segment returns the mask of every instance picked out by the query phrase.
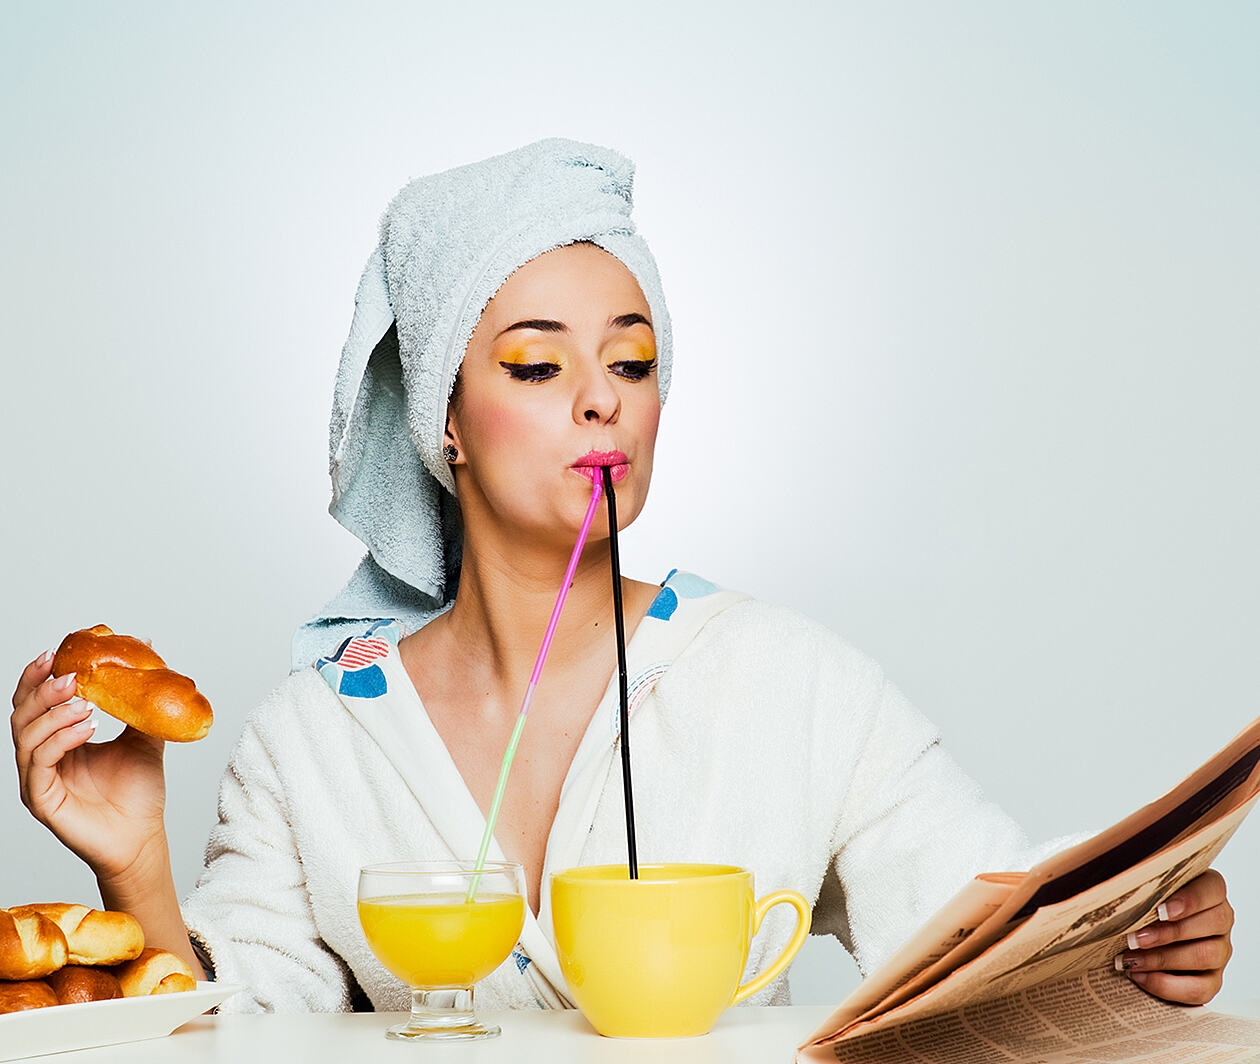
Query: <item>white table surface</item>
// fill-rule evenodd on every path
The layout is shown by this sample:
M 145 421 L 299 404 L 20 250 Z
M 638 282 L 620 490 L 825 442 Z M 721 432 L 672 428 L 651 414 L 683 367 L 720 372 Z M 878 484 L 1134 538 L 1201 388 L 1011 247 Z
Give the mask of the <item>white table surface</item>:
M 375 1064 L 409 1064 L 417 1060 L 464 1064 L 542 1061 L 551 1064 L 614 1064 L 648 1061 L 658 1064 L 762 1064 L 794 1061 L 796 1047 L 824 1021 L 833 1007 L 810 1005 L 782 1007 L 735 1007 L 727 1011 L 708 1035 L 691 1039 L 620 1040 L 600 1037 L 576 1010 L 485 1012 L 484 1018 L 500 1024 L 504 1032 L 499 1038 L 473 1044 L 424 1046 L 386 1040 L 385 1028 L 404 1019 L 404 1013 L 222 1015 L 197 1017 L 167 1037 L 54 1055 L 23 1058 L 23 1064 L 140 1064 L 175 1061 L 179 1064 L 247 1064 L 298 1061 L 302 1064 Z M 1212 1010 L 1260 1019 L 1260 999 L 1213 1003 Z
M 650 1061 L 654 1064 L 731 1064 L 793 1061 L 796 1047 L 820 1025 L 832 1009 L 827 1006 L 751 1007 L 729 1008 L 709 1035 L 688 1039 L 623 1040 L 600 1037 L 577 1010 L 481 1012 L 478 1016 L 502 1026 L 501 1037 L 476 1043 L 428 1046 L 386 1040 L 385 1028 L 406 1019 L 404 1013 L 277 1014 L 202 1016 L 184 1025 L 168 1037 L 53 1055 L 23 1058 L 20 1064 L 137 1064 L 176 1061 L 180 1064 L 279 1064 L 293 1060 L 305 1064 L 410 1064 L 414 1061 L 442 1061 L 448 1064 L 486 1064 L 490 1062 L 584 1064 Z

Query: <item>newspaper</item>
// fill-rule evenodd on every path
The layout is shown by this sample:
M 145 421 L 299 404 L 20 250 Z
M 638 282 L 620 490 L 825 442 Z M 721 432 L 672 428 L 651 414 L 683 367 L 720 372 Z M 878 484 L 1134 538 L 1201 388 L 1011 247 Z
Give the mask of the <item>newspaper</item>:
M 1260 1023 L 1225 1017 L 1156 1000 L 1114 969 L 1113 959 L 1127 949 L 1126 934 L 1156 920 L 1158 906 L 1180 887 L 1206 870 L 1260 796 L 1260 722 L 1258 718 L 1226 747 L 1170 792 L 1111 828 L 1019 875 L 985 875 L 973 881 L 843 1002 L 799 1050 L 798 1061 L 938 1061 L 943 1062 L 1018 1061 L 1022 1064 L 1078 1064 L 1085 1061 L 1157 1060 L 1166 1041 L 1169 1062 L 1260 1060 Z
M 797 1060 L 866 1064 L 1183 1064 L 1238 1064 L 1260 1060 L 1260 1022 L 1167 1003 L 1151 997 L 1115 970 L 1095 969 L 1087 973 L 1038 985 L 1013 995 L 991 999 L 828 1045 L 801 1050 Z

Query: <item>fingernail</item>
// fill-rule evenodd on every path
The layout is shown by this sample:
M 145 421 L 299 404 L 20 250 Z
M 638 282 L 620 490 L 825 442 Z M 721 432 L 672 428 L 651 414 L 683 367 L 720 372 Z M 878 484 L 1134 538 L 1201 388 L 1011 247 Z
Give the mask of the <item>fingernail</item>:
M 1131 950 L 1137 950 L 1149 944 L 1153 944 L 1157 937 L 1156 932 L 1148 929 L 1144 929 L 1136 932 L 1131 932 L 1127 934 L 1127 942 Z
M 1114 962 L 1114 966 L 1117 971 L 1125 971 L 1135 969 L 1140 966 L 1140 959 L 1126 954 L 1120 954 L 1115 957 Z
M 58 678 L 54 683 L 54 690 L 63 691 L 70 689 L 74 685 L 76 674 L 72 672 Z
M 52 649 L 48 649 L 38 658 L 36 664 L 40 666 L 44 665 L 52 659 L 54 655 L 54 651 Z
M 1186 902 L 1179 899 L 1172 899 L 1160 905 L 1157 910 L 1157 915 L 1161 921 L 1167 921 L 1176 919 L 1183 915 L 1186 909 Z
M 94 733 L 97 727 L 97 720 L 90 718 L 79 722 L 74 727 L 90 735 Z
M 85 700 L 77 697 L 68 703 L 72 715 L 81 718 L 91 714 L 92 706 Z

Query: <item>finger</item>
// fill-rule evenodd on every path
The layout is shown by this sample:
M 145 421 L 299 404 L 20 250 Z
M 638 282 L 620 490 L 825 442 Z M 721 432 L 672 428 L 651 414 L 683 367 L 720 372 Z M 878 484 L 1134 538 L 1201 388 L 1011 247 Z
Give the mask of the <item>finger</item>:
M 60 729 L 84 720 L 92 711 L 92 704 L 80 698 L 75 698 L 43 713 L 23 729 L 15 742 L 15 749 L 19 774 L 26 771 L 30 763 L 33 751 Z
M 1137 971 L 1205 972 L 1224 968 L 1232 953 L 1232 947 L 1227 936 L 1217 936 L 1121 954 L 1115 965 L 1122 970 Z
M 11 728 L 15 743 L 20 732 L 36 718 L 53 706 L 65 702 L 76 694 L 76 674 L 69 673 L 59 677 L 46 679 L 23 701 L 16 706 L 11 718 Z
M 1192 974 L 1176 974 L 1165 972 L 1132 972 L 1129 977 L 1137 984 L 1155 996 L 1171 1002 L 1195 1005 L 1205 1004 L 1215 996 L 1223 983 L 1220 971 L 1212 973 Z
M 1157 922 L 1127 934 L 1127 944 L 1131 950 L 1147 949 L 1176 942 L 1227 934 L 1231 931 L 1235 916 L 1233 908 L 1227 901 L 1179 921 Z
M 41 819 L 54 813 L 66 796 L 65 787 L 57 766 L 66 753 L 86 743 L 96 729 L 96 722 L 89 718 L 57 731 L 32 752 L 23 798 L 29 809 Z
M 50 674 L 54 652 L 50 649 L 28 664 L 23 671 L 13 694 L 12 703 L 16 709 L 19 703 L 29 696 L 36 686 Z
M 1212 907 L 1226 899 L 1226 887 L 1223 875 L 1210 868 L 1170 896 L 1159 908 L 1159 916 L 1161 920 L 1177 920 Z

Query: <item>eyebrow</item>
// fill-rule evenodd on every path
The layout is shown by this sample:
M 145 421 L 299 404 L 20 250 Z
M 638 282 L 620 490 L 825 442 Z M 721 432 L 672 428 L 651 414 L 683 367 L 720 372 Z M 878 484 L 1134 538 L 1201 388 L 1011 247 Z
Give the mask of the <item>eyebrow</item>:
M 496 335 L 495 339 L 509 331 L 521 329 L 533 329 L 544 332 L 568 332 L 568 326 L 562 322 L 546 319 L 527 319 L 515 323 L 507 327 Z M 651 324 L 646 317 L 638 313 L 632 313 L 611 317 L 608 321 L 608 327 L 613 328 L 624 328 L 641 323 L 651 328 Z

